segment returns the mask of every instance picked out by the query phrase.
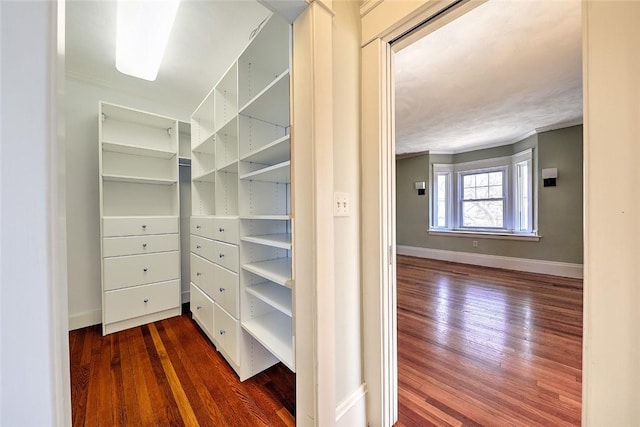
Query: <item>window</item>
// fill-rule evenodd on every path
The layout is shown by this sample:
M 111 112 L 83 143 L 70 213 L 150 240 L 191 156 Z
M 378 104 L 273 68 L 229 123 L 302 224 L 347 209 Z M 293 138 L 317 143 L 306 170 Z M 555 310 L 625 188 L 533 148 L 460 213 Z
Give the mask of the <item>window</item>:
M 456 164 L 433 164 L 434 177 L 432 187 L 432 216 L 431 229 L 441 231 L 491 232 L 533 234 L 532 166 L 532 150 L 527 150 L 513 156 Z

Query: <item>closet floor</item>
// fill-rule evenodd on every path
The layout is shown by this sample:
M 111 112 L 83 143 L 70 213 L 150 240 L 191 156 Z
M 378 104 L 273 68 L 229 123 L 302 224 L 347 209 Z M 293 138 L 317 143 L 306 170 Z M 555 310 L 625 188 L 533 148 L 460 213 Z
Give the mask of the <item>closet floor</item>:
M 235 373 L 187 314 L 102 337 L 100 324 L 70 332 L 71 384 L 73 426 L 197 426 L 295 426 L 295 375 L 280 363 L 246 381 L 241 383 Z

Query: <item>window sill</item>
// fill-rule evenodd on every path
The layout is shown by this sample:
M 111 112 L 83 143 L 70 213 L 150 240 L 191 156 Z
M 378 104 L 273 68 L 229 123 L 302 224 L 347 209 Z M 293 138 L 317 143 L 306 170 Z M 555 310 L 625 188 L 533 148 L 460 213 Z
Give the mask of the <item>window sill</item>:
M 460 237 L 477 237 L 489 239 L 511 240 L 522 241 L 539 241 L 542 237 L 537 234 L 520 234 L 501 232 L 478 231 L 456 230 L 428 230 L 429 235 L 439 236 Z

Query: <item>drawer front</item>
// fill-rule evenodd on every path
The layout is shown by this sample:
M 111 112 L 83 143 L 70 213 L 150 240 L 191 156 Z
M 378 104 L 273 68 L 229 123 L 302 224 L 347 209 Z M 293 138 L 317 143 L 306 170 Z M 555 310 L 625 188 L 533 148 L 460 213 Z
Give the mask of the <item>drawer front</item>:
M 197 236 L 198 235 L 191 235 L 190 243 L 191 247 L 191 252 L 196 254 L 210 261 L 214 261 L 215 248 L 214 247 L 214 241 L 212 240 Z
M 239 223 L 237 218 L 215 218 L 214 226 L 213 231 L 213 239 L 237 245 L 239 242 Z
M 138 235 L 169 234 L 178 233 L 179 229 L 179 222 L 178 217 L 105 217 L 103 220 L 103 237 L 133 236 Z
M 180 306 L 180 280 L 171 281 L 139 286 L 131 288 L 109 291 L 104 293 L 104 322 L 107 324 L 151 314 Z
M 103 256 L 106 257 L 120 256 L 151 253 L 175 251 L 179 250 L 179 234 L 167 234 L 165 235 L 135 236 L 129 237 L 115 237 L 103 239 Z
M 202 217 L 192 216 L 190 221 L 190 225 L 191 233 L 196 235 L 212 239 L 214 238 L 214 217 Z
M 191 281 L 207 294 L 210 298 L 215 300 L 216 293 L 215 292 L 215 268 L 214 264 L 192 253 L 190 257 L 191 261 Z
M 233 363 L 239 364 L 238 356 L 239 352 L 239 342 L 238 340 L 240 323 L 227 313 L 217 304 L 215 304 L 214 311 L 215 335 L 218 346 L 222 348 L 227 355 L 231 358 Z
M 213 261 L 217 264 L 238 273 L 239 260 L 238 257 L 238 246 L 222 242 L 214 241 L 214 250 Z
M 191 283 L 190 286 L 190 309 L 194 318 L 197 318 L 203 328 L 208 332 L 211 337 L 215 337 L 214 318 L 214 302 L 205 295 L 198 287 Z
M 106 258 L 104 260 L 104 286 L 105 290 L 112 290 L 132 286 L 176 279 L 179 279 L 180 265 L 179 251 L 163 253 Z
M 234 317 L 238 319 L 239 305 L 239 278 L 238 274 L 216 265 L 214 275 L 215 279 L 214 300 L 230 314 Z

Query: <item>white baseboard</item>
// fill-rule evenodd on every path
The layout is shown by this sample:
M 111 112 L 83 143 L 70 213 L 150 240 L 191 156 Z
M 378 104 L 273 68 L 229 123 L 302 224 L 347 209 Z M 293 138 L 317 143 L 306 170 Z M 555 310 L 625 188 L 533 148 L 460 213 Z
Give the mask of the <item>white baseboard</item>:
M 462 252 L 416 247 L 397 245 L 397 254 L 446 261 L 490 267 L 507 269 L 528 272 L 546 274 L 557 276 L 583 279 L 583 265 L 579 264 L 510 257 Z
M 182 304 L 190 302 L 190 291 L 183 291 L 181 294 L 181 300 Z
M 68 320 L 69 324 L 69 331 L 74 330 L 93 325 L 100 324 L 102 321 L 102 314 L 100 309 L 93 310 L 84 312 L 70 315 Z
M 341 402 L 336 409 L 336 427 L 364 427 L 367 425 L 366 420 L 366 407 L 365 405 L 366 385 L 363 383 L 352 393 Z

